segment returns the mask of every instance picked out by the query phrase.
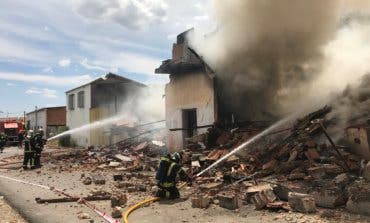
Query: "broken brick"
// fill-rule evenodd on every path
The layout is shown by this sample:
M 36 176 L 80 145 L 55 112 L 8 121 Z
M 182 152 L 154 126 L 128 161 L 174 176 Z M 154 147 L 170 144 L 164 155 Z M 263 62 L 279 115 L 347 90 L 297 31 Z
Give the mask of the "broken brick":
M 315 148 L 308 148 L 306 152 L 305 150 L 305 153 L 304 153 L 307 158 L 307 159 L 312 160 L 316 160 L 320 159 L 320 155 L 319 154 Z
M 92 179 L 89 177 L 85 177 L 82 182 L 84 185 L 91 185 L 92 183 Z
M 272 169 L 276 166 L 277 162 L 277 160 L 273 159 L 263 165 L 262 168 L 264 170 L 268 169 Z
M 303 178 L 307 175 L 304 173 L 292 173 L 288 175 L 288 179 L 291 180 L 300 180 L 305 179 Z
M 119 175 L 113 175 L 113 180 L 116 181 L 123 181 L 123 177 L 120 173 Z
M 203 190 L 207 191 L 213 189 L 217 189 L 221 187 L 222 185 L 222 183 L 205 183 L 207 184 L 203 184 L 199 185 L 199 187 L 202 191 Z
M 312 167 L 307 170 L 309 175 L 316 179 L 321 179 L 326 177 L 326 175 L 334 175 L 339 174 L 343 172 L 343 170 L 340 166 L 332 164 L 324 164 L 316 167 Z
M 210 204 L 211 200 L 210 197 L 206 196 L 198 195 L 196 195 L 191 198 L 192 207 L 195 208 L 208 208 Z

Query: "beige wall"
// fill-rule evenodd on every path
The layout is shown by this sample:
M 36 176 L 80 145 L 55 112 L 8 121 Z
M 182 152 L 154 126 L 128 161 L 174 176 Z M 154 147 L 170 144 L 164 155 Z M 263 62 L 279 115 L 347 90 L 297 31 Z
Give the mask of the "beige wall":
M 346 136 L 347 140 L 351 143 L 354 154 L 355 153 L 364 157 L 365 159 L 370 160 L 370 128 L 366 128 L 360 127 L 359 128 L 355 127 L 351 127 L 346 129 Z
M 213 79 L 209 77 L 206 73 L 199 71 L 200 72 L 195 72 L 183 74 L 177 74 L 172 76 L 169 83 L 166 86 L 165 92 L 166 98 L 166 125 L 168 129 L 175 128 L 182 128 L 182 110 L 196 108 L 197 110 L 197 126 L 213 124 L 215 120 L 215 96 L 214 92 Z M 183 135 L 182 131 L 169 131 L 168 136 L 168 146 L 171 151 L 183 148 Z M 198 134 L 207 130 L 205 129 L 198 129 Z

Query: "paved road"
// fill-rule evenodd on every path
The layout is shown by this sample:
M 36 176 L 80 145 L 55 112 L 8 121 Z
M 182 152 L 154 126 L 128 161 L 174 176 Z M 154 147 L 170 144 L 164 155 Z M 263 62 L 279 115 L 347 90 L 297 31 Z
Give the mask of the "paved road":
M 1 152 L 0 155 L 0 160 L 4 158 L 10 157 L 16 155 L 22 155 L 23 153 L 23 149 L 19 149 L 18 147 L 11 146 L 13 147 L 5 147 L 2 154 Z
M 0 196 L 0 223 L 27 223 L 23 217 L 15 210 L 10 206 L 4 198 L 5 197 Z

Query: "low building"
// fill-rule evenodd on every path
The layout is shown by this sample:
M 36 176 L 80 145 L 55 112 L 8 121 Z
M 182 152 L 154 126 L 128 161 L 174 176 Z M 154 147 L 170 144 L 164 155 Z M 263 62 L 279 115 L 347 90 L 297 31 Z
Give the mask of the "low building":
M 57 107 L 49 107 L 41 108 L 26 114 L 26 128 L 34 130 L 43 129 L 44 131 L 45 137 L 48 138 L 58 134 L 61 128 L 66 126 L 66 106 L 61 106 Z
M 140 83 L 112 73 L 109 73 L 102 77 L 66 92 L 67 106 L 67 126 L 71 129 L 75 129 L 109 117 L 113 117 L 123 110 L 124 102 L 128 99 L 133 99 L 138 91 L 146 86 Z M 106 145 L 114 143 L 109 125 L 105 126 L 78 132 L 72 135 L 72 139 L 76 145 L 85 147 L 93 145 L 97 146 L 102 145 Z
M 157 73 L 166 74 L 170 74 L 170 80 L 165 89 L 166 125 L 169 130 L 167 142 L 170 150 L 174 150 L 183 147 L 184 141 L 187 138 L 207 130 L 198 126 L 205 126 L 214 124 L 218 118 L 218 109 L 215 85 L 215 75 L 211 68 L 200 58 L 194 50 L 190 48 L 186 40 L 187 31 L 177 36 L 177 42 L 173 44 L 172 59 L 163 61 L 161 66 L 154 71 Z M 180 130 L 175 132 L 175 129 Z

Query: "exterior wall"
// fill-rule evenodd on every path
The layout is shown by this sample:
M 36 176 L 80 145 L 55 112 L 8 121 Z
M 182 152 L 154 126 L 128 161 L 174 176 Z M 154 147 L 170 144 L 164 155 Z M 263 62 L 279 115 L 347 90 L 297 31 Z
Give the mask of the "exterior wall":
M 352 146 L 353 152 L 364 157 L 365 159 L 370 160 L 370 127 L 350 127 L 346 129 L 346 135 L 347 141 L 349 141 L 350 142 Z
M 60 127 L 65 126 L 66 126 L 66 107 L 52 107 L 46 109 L 47 113 L 47 127 L 45 130 L 45 134 L 47 138 L 51 137 L 58 134 Z
M 66 125 L 66 107 L 55 107 L 53 108 L 47 108 L 47 125 L 59 126 L 63 126 Z
M 90 145 L 101 146 L 110 144 L 110 125 L 109 125 L 90 130 Z M 90 111 L 90 122 L 92 123 L 103 119 L 107 117 L 109 117 L 110 111 L 104 108 L 92 108 Z
M 26 115 L 26 123 L 29 122 L 29 128 L 33 130 L 37 130 L 40 128 L 41 128 L 45 131 L 47 128 L 47 114 L 46 109 L 41 109 L 36 112 L 31 112 L 27 114 Z M 36 115 L 37 117 L 37 122 L 36 119 Z
M 197 117 L 197 126 L 213 124 L 215 120 L 215 99 L 213 79 L 209 77 L 206 73 L 202 71 L 189 73 L 172 75 L 170 81 L 166 86 L 165 92 L 166 98 L 166 125 L 168 129 L 177 128 L 183 128 L 182 117 L 182 109 L 196 109 Z M 168 146 L 171 152 L 172 151 L 183 148 L 183 131 L 168 131 Z M 197 129 L 198 134 L 205 132 L 207 129 Z
M 71 94 L 75 94 L 74 108 L 72 111 L 67 105 L 66 118 L 66 123 L 70 130 L 90 123 L 90 119 L 91 97 L 91 85 L 86 85 L 66 93 L 67 104 L 68 106 L 68 96 Z M 75 143 L 79 146 L 81 146 L 86 147 L 90 145 L 90 135 L 89 131 L 85 131 L 73 135 L 71 136 Z M 84 95 L 85 99 L 84 108 L 79 108 L 77 105 L 77 95 L 79 91 L 85 91 Z

